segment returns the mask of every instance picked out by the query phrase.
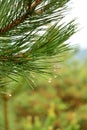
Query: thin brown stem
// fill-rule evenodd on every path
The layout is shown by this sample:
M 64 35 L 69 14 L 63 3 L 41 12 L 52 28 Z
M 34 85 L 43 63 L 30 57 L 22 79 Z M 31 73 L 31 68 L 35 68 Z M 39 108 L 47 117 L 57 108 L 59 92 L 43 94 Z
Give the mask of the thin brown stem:
M 4 114 L 5 126 L 5 130 L 9 130 L 9 126 L 8 113 L 8 95 L 3 95 L 4 107 Z
M 35 9 L 42 1 L 43 0 L 36 0 L 32 3 L 31 8 L 31 10 Z
M 25 19 L 29 17 L 30 14 L 31 16 L 33 12 L 36 7 L 40 4 L 42 0 L 35 0 L 31 5 L 31 7 L 29 7 L 24 15 L 18 18 L 6 26 L 0 29 L 0 34 L 2 34 L 6 32 L 16 26 L 23 22 L 24 22 Z
M 28 12 L 19 18 L 15 20 L 11 23 L 4 27 L 5 28 L 0 29 L 0 34 L 2 34 L 6 32 L 16 26 L 23 22 L 28 16 L 30 14 Z

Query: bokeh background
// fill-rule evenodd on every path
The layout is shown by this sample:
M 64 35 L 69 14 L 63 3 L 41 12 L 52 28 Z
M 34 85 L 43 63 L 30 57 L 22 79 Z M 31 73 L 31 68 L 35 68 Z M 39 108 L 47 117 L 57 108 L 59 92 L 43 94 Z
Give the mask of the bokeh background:
M 65 55 L 65 60 L 66 61 L 61 64 L 56 65 L 56 69 L 53 70 L 55 76 L 51 77 L 47 76 L 44 78 L 39 77 L 41 76 L 35 75 L 37 80 L 35 82 L 36 87 L 31 89 L 28 87 L 22 79 L 20 84 L 13 83 L 9 85 L 14 87 L 13 91 L 11 86 L 11 93 L 8 93 L 8 108 L 9 124 L 10 130 L 87 130 L 87 48 L 87 41 L 86 37 L 87 27 L 86 22 L 87 24 L 86 13 L 86 1 L 85 1 L 81 3 L 81 0 L 72 0 L 73 6 L 72 15 L 67 17 L 71 17 L 75 16 L 78 17 L 79 27 L 80 31 L 78 32 L 70 39 L 71 45 L 73 45 L 74 51 L 69 53 Z M 4 119 L 3 112 L 4 114 L 3 103 L 3 98 L 0 98 L 0 130 L 4 130 Z
M 44 78 L 39 77 L 41 76 L 36 75 L 36 77 L 37 81 L 35 81 L 36 87 L 33 89 L 29 89 L 29 87 L 25 85 L 24 81 L 22 79 L 20 84 L 18 84 L 12 83 L 11 92 L 12 93 L 8 93 L 8 98 L 9 96 L 8 103 L 8 108 L 9 126 L 11 130 L 87 130 L 87 72 L 87 56 L 86 58 L 87 51 L 80 49 L 81 50 L 77 49 L 73 52 L 68 54 L 66 54 L 64 63 L 60 65 L 57 65 L 56 69 L 53 70 L 54 74 L 53 78 L 47 76 Z M 3 106 L 3 100 L 4 99 L 0 98 L 0 130 L 4 130 L 4 119 L 3 115 L 4 111 Z M 15 88 L 12 92 L 12 87 Z

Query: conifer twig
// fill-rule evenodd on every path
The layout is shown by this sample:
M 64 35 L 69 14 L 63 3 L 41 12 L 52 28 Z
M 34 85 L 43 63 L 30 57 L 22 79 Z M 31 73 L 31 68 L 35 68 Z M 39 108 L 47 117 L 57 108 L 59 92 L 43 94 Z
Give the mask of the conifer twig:
M 42 1 L 43 0 L 35 0 L 31 6 L 31 10 L 36 8 Z
M 31 7 L 29 7 L 24 15 L 16 19 L 9 24 L 3 28 L 0 29 L 0 34 L 2 34 L 6 32 L 16 26 L 23 22 L 24 22 L 25 19 L 29 17 L 30 14 L 31 16 L 34 10 L 42 1 L 43 0 L 35 0 L 31 5 Z
M 9 99 L 7 94 L 3 94 L 4 107 L 4 113 L 5 125 L 5 130 L 9 130 L 9 126 L 8 115 L 8 101 Z

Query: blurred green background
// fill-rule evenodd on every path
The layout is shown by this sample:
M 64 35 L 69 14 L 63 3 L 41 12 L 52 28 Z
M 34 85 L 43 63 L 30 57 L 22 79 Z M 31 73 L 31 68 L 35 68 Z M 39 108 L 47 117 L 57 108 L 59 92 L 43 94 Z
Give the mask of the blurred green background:
M 9 99 L 8 100 L 8 110 L 9 124 L 10 130 L 87 130 L 87 63 L 86 50 L 79 50 L 74 53 L 67 56 L 65 63 L 61 65 L 62 66 L 57 65 L 57 69 L 54 69 L 54 76 L 53 78 L 49 77 L 41 78 L 40 76 L 36 75 L 36 83 L 35 81 L 36 87 L 33 89 L 29 89 L 29 88 L 22 79 L 20 84 L 13 83 L 11 84 L 12 86 L 10 91 L 9 89 L 8 95 Z M 0 101 L 0 130 L 4 130 L 4 118 L 3 99 L 1 96 Z

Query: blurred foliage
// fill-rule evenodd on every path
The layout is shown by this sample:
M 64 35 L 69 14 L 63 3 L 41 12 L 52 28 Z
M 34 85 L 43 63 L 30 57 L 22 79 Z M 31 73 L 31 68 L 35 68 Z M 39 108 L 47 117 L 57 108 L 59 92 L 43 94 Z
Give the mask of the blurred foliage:
M 41 77 L 38 77 L 39 81 L 37 81 L 38 87 L 34 88 L 36 89 L 31 90 L 27 87 L 22 87 L 26 85 L 24 81 L 21 80 L 21 83 L 18 85 L 21 87 L 14 87 L 13 92 L 11 88 L 11 90 L 12 98 L 10 94 L 9 96 L 10 96 L 8 104 L 9 104 L 9 115 L 10 129 L 13 130 L 87 130 L 87 73 L 87 69 L 86 65 L 87 61 L 86 60 L 82 63 L 74 60 L 72 61 L 67 60 L 67 61 L 64 66 L 63 65 L 61 69 L 55 70 L 54 69 L 55 74 L 54 78 L 45 77 L 47 78 L 45 80 L 41 79 Z M 2 105 L 3 103 L 1 99 L 0 100 L 0 111 L 1 109 L 0 113 L 0 130 L 4 130 L 3 117 L 2 113 L 3 109 Z M 60 72 L 62 74 L 58 77 L 55 75 Z M 13 85 L 17 86 L 18 84 L 13 83 Z M 17 90 L 20 89 L 21 91 Z

